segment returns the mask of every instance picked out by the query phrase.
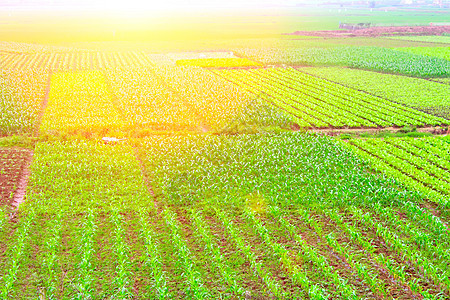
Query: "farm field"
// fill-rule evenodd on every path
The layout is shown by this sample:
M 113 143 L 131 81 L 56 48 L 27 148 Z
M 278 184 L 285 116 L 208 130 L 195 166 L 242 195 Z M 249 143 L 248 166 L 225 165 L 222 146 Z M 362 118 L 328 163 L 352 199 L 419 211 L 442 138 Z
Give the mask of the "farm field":
M 446 58 L 445 36 L 396 36 L 393 20 L 404 26 L 436 24 L 427 30 L 444 31 L 446 8 L 390 10 L 331 6 L 327 10 L 310 7 L 268 8 L 252 11 L 173 12 L 172 17 L 123 12 L 98 16 L 74 11 L 61 16 L 59 10 L 44 12 L 0 9 L 0 207 L 0 299 L 384 299 L 450 299 L 450 137 L 449 62 Z M 338 30 L 339 23 L 372 22 L 376 37 Z M 435 52 L 440 58 L 426 55 Z
M 420 205 L 420 196 L 396 185 L 395 180 L 365 172 L 364 162 L 329 138 L 292 133 L 278 135 L 243 135 L 235 137 L 182 136 L 145 138 L 133 145 L 106 145 L 84 141 L 41 143 L 36 144 L 27 200 L 17 223 L 2 222 L 2 237 L 9 260 L 2 260 L 2 295 L 18 298 L 34 295 L 38 285 L 46 295 L 58 298 L 113 297 L 128 298 L 138 294 L 141 298 L 170 297 L 217 298 L 221 293 L 236 297 L 245 293 L 257 297 L 279 296 L 351 298 L 393 296 L 407 298 L 421 294 L 426 296 L 449 291 L 442 272 L 448 272 L 446 225 Z M 386 245 L 374 252 L 371 239 L 385 240 Z M 153 190 L 154 197 L 145 185 L 143 177 Z M 138 161 L 142 162 L 144 173 L 142 178 Z M 406 272 L 402 265 L 411 263 Z M 61 174 L 56 182 L 54 174 Z

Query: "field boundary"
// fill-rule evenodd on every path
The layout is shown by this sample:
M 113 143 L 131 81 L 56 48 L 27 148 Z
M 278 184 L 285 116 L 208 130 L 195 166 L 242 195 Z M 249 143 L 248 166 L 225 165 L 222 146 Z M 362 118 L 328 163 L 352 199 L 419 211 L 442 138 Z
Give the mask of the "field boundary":
M 24 166 L 21 173 L 18 181 L 18 185 L 15 191 L 14 192 L 13 199 L 11 204 L 13 208 L 18 209 L 19 205 L 24 202 L 24 201 L 26 195 L 26 191 L 28 184 L 29 177 L 31 174 L 30 167 L 33 160 L 34 154 L 34 150 L 30 150 Z
M 51 86 L 51 79 L 53 72 L 50 70 L 48 73 L 45 95 L 44 98 L 41 103 L 41 106 L 38 117 L 36 121 L 34 133 L 33 132 L 34 137 L 38 137 L 40 128 L 46 108 L 48 104 L 48 100 Z

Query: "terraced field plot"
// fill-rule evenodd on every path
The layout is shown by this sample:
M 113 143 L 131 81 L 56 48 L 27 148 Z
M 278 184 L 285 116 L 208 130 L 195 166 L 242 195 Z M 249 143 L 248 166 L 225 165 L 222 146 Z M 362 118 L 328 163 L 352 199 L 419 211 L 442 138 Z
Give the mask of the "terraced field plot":
M 417 126 L 447 124 L 448 120 L 430 115 L 384 99 L 353 89 L 342 86 L 326 80 L 311 76 L 292 68 L 270 68 L 266 69 L 234 70 L 218 70 L 213 72 L 248 90 L 254 94 L 262 97 L 274 105 L 294 115 L 296 123 L 301 127 L 331 127 L 335 128 L 352 127 L 383 127 L 413 125 Z
M 77 298 L 216 298 L 226 294 L 232 297 L 279 297 L 359 299 L 363 297 L 395 297 L 406 299 L 421 295 L 428 297 L 439 293 L 445 297 L 449 294 L 448 269 L 448 234 L 443 222 L 417 204 L 420 200 L 417 195 L 397 186 L 396 182 L 386 177 L 369 173 L 359 159 L 329 138 L 295 133 L 267 135 L 211 136 L 156 136 L 138 141 L 133 145 L 104 145 L 89 141 L 37 143 L 27 203 L 23 204 L 17 223 L 9 222 L 1 218 L 0 237 L 7 260 L 0 260 L 2 297 L 22 298 L 31 297 L 39 290 L 48 297 Z M 154 199 L 144 183 L 144 179 L 157 195 Z M 142 162 L 144 177 L 140 173 L 138 160 Z

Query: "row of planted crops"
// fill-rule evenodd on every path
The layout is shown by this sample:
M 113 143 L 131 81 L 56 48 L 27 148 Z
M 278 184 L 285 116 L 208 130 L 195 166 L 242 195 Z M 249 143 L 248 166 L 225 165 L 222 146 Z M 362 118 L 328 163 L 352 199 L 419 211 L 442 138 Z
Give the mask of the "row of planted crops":
M 448 125 L 447 114 L 423 108 L 431 103 L 420 92 L 408 102 L 404 93 L 387 94 L 388 88 L 371 87 L 370 93 L 362 91 L 357 80 L 337 83 L 332 69 L 324 70 L 289 68 L 210 69 L 149 63 L 127 68 L 113 68 L 102 66 L 100 58 L 124 66 L 143 59 L 135 53 L 111 54 L 88 52 L 79 57 L 74 55 L 35 59 L 39 65 L 72 66 L 81 72 L 54 72 L 5 69 L 1 71 L 2 135 L 22 134 L 39 136 L 30 150 L 3 148 L 0 154 L 2 193 L 11 196 L 0 206 L 0 299 L 293 299 L 360 299 L 364 298 L 445 299 L 450 298 L 449 177 L 448 157 L 450 142 L 449 138 L 354 139 L 342 141 L 307 133 L 284 130 L 294 123 L 303 128 L 332 128 Z M 11 208 L 13 190 L 19 185 L 19 174 L 32 156 L 25 199 L 17 211 Z M 416 79 L 433 94 L 448 97 L 444 84 Z M 124 141 L 112 145 L 100 142 L 102 136 L 127 137 Z M 179 63 L 209 66 L 217 58 Z M 264 128 L 260 134 L 242 134 L 246 128 Z M 241 60 L 219 59 L 222 68 Z M 354 70 L 347 70 L 342 77 L 352 78 Z M 231 131 L 241 133 L 237 135 L 218 134 Z

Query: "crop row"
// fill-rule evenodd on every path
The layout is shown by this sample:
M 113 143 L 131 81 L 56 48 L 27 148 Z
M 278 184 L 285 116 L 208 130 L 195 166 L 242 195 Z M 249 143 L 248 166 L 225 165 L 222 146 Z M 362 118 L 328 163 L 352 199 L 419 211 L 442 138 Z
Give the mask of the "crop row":
M 12 54 L 1 57 L 0 64 L 0 69 L 23 70 L 58 71 L 69 71 L 92 70 L 111 68 L 117 68 L 140 67 L 151 65 L 153 64 L 145 52 L 138 51 L 130 51 L 126 52 L 56 52 L 52 53 Z
M 396 178 L 407 186 L 419 191 L 441 206 L 448 208 L 449 204 L 449 193 L 450 177 L 448 159 L 449 144 L 446 139 L 436 138 L 408 139 L 393 138 L 381 140 L 372 139 L 364 140 L 351 140 L 349 144 L 354 151 L 369 161 L 371 166 Z
M 230 70 L 212 71 L 222 76 L 256 94 L 263 94 L 275 105 L 296 116 L 296 120 L 301 127 L 379 127 L 432 124 L 434 125 L 446 123 L 447 121 L 383 99 L 312 76 L 290 68 L 286 69 L 275 69 Z

